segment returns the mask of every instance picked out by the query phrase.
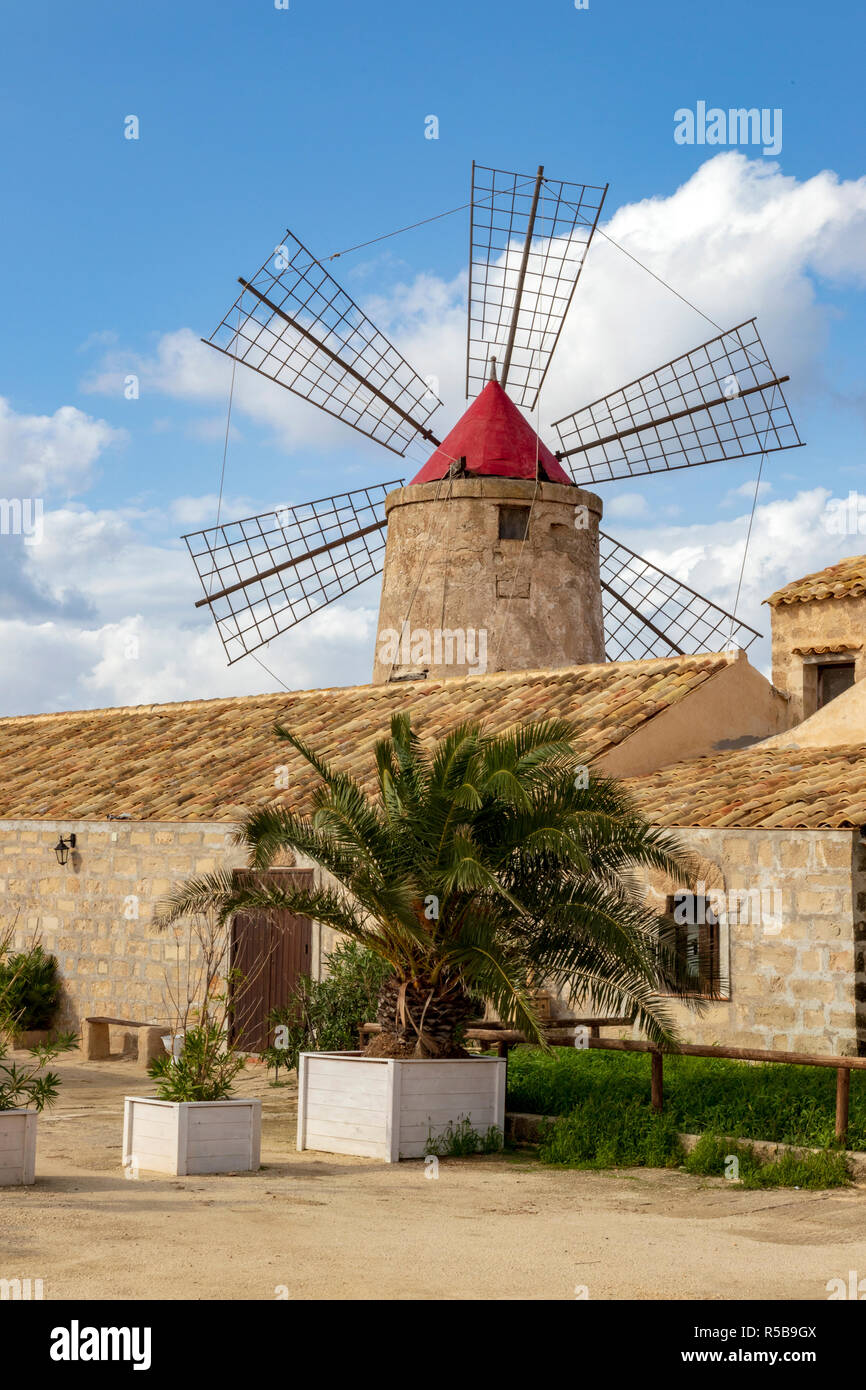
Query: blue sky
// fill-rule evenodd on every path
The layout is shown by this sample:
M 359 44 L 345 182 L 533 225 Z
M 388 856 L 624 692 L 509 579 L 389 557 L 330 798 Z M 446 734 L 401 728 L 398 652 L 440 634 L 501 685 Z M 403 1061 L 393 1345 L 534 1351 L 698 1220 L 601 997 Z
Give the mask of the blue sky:
M 0 536 L 6 643 L 21 655 L 0 696 L 2 712 L 204 696 L 275 687 L 251 661 L 225 673 L 215 634 L 192 608 L 196 579 L 175 540 L 184 529 L 209 523 L 221 459 L 229 367 L 219 358 L 203 367 L 193 344 L 211 331 L 234 298 L 236 275 L 254 272 L 288 225 L 321 256 L 467 201 L 470 161 L 611 186 L 604 218 L 632 250 L 719 321 L 757 315 L 773 360 L 794 378 L 788 396 L 809 447 L 768 460 L 753 573 L 744 584 L 744 617 L 760 618 L 759 598 L 792 570 L 864 549 L 861 538 L 820 531 L 828 499 L 862 487 L 866 422 L 863 9 L 851 3 L 695 4 L 557 0 L 419 5 L 292 0 L 285 11 L 268 0 L 156 3 L 16 6 L 4 15 L 6 66 L 0 104 L 7 215 L 0 230 L 4 312 L 0 393 L 6 403 L 0 446 L 5 496 L 38 484 L 47 512 L 43 545 Z M 459 332 L 468 232 L 465 212 L 339 259 L 331 268 L 355 297 L 378 308 L 386 329 L 422 371 L 439 374 L 448 393 L 433 426 L 441 436 L 463 408 Z M 550 419 L 713 334 L 705 323 L 611 251 L 592 247 L 573 309 L 572 340 L 551 370 Z M 251 396 L 239 405 L 226 470 L 226 498 L 257 509 L 416 471 L 345 428 L 322 428 L 313 408 Z M 681 578 L 728 601 L 756 466 L 749 460 L 629 487 L 603 493 L 611 530 L 645 553 L 675 555 Z M 290 685 L 368 678 L 377 598 L 374 583 L 345 604 L 345 620 L 273 643 L 263 658 Z M 784 134 L 778 156 L 674 143 L 674 111 L 696 106 L 781 108 Z M 127 371 L 141 374 L 141 397 L 129 402 L 118 385 Z M 124 117 L 139 117 L 140 139 L 124 140 Z M 439 139 L 423 138 L 427 115 L 439 117 Z

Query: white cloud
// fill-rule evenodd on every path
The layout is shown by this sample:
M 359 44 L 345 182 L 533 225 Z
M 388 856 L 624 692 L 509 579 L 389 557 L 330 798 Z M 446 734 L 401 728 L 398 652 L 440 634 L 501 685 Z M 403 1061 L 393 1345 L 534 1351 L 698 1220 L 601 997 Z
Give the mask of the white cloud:
M 641 493 L 623 492 L 604 499 L 604 513 L 605 521 L 612 519 L 633 520 L 646 515 L 649 506 L 646 499 Z
M 91 485 L 95 462 L 104 450 L 125 440 L 125 433 L 70 406 L 60 407 L 52 416 L 17 414 L 5 398 L 0 397 L 0 475 L 5 496 L 33 497 L 61 493 L 81 493 Z
M 761 602 L 786 582 L 821 569 L 849 555 L 863 553 L 866 543 L 866 507 L 862 516 L 862 530 L 840 534 L 840 507 L 846 516 L 843 502 L 832 497 L 828 488 L 820 487 L 798 492 L 793 498 L 769 501 L 756 507 L 736 615 L 765 635 L 750 650 L 750 659 L 769 672 L 770 613 Z M 709 598 L 730 613 L 734 607 L 750 517 L 745 512 L 738 517 L 688 526 L 656 525 L 651 528 L 625 530 L 617 526 L 615 536 L 657 566 Z
M 17 657 L 5 667 L 0 712 L 7 713 L 205 698 L 272 690 L 367 682 L 371 673 L 378 594 L 374 585 L 320 612 L 257 654 L 272 676 L 252 656 L 228 669 L 219 637 L 206 611 L 193 608 L 199 585 L 184 546 L 148 534 L 155 514 L 137 509 L 92 511 L 79 506 L 46 511 L 42 543 L 17 550 L 19 594 L 10 582 L 4 584 L 6 604 L 0 623 L 0 643 Z M 201 500 L 179 499 L 179 509 Z M 11 555 L 3 544 L 0 561 Z
M 756 490 L 756 479 L 750 479 L 731 489 L 726 493 L 724 500 L 726 504 L 738 502 L 745 497 L 750 501 L 754 498 Z M 757 493 L 759 500 L 768 496 L 773 490 L 773 486 L 768 480 L 761 480 L 757 487 Z
M 821 358 L 834 308 L 820 302 L 816 277 L 827 276 L 861 288 L 866 281 L 866 178 L 844 181 L 828 170 L 802 182 L 781 173 L 777 165 L 729 151 L 708 161 L 671 196 L 647 199 L 620 208 L 602 230 L 725 329 L 757 314 L 760 333 L 777 367 L 791 375 L 794 392 L 808 393 L 823 385 Z M 544 392 L 543 418 L 553 420 L 716 334 L 716 330 L 601 236 L 594 239 Z
M 198 529 L 215 526 L 218 509 L 222 521 L 244 517 L 257 514 L 257 505 L 249 497 L 224 495 L 221 504 L 217 493 L 196 496 L 185 496 L 173 499 L 168 506 L 169 513 L 172 519 L 180 525 Z
M 378 594 L 375 583 L 318 613 L 257 654 L 269 673 L 251 656 L 227 669 L 218 636 L 204 610 L 194 610 L 195 582 L 189 559 L 175 544 L 146 539 L 139 527 L 148 514 L 63 510 L 47 514 L 44 544 L 30 548 L 23 562 L 40 589 L 68 606 L 48 621 L 10 617 L 0 620 L 0 644 L 17 654 L 4 679 L 3 713 L 194 699 L 280 689 L 282 682 L 295 689 L 367 682 L 372 666 Z M 821 487 L 758 505 L 738 609 L 739 617 L 768 634 L 769 614 L 760 601 L 788 579 L 817 570 L 865 547 L 864 534 L 839 534 L 841 501 Z M 745 514 L 690 527 L 665 523 L 614 529 L 616 536 L 658 566 L 729 610 L 733 607 L 749 517 Z M 769 647 L 766 639 L 750 650 L 753 662 L 769 670 Z M 866 515 L 848 511 L 866 532 Z M 69 576 L 74 576 L 76 605 L 70 601 Z

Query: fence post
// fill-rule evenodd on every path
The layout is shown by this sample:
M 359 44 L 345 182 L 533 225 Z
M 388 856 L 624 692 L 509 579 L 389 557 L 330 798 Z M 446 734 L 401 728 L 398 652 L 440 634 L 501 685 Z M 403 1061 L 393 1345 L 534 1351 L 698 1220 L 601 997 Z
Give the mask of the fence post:
M 847 1137 L 849 1118 L 850 1068 L 840 1066 L 837 1070 L 836 1106 L 835 1138 L 845 1144 Z
M 661 1051 L 655 1049 L 651 1054 L 651 1102 L 653 1111 L 659 1112 L 663 1111 L 663 1055 Z

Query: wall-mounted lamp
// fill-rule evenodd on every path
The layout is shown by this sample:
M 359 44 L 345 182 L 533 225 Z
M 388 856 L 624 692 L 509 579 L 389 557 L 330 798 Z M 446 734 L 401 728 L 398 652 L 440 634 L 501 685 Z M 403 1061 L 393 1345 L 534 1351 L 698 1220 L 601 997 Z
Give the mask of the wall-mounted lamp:
M 55 846 L 54 851 L 60 864 L 65 865 L 67 864 L 70 849 L 74 849 L 76 845 L 76 835 L 72 832 L 67 840 L 61 835 L 57 845 Z

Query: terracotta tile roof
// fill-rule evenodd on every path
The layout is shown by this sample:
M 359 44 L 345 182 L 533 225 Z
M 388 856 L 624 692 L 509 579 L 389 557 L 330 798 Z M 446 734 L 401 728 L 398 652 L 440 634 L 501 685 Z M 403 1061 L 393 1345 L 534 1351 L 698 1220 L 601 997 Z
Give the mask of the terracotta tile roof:
M 409 709 L 420 734 L 435 739 L 461 720 L 477 717 L 494 732 L 531 718 L 566 716 L 576 723 L 588 762 L 622 741 L 664 709 L 681 700 L 733 660 L 724 653 L 427 681 L 306 691 L 180 703 L 0 718 L 0 818 L 99 820 L 127 814 L 132 820 L 232 821 L 243 806 L 272 797 L 303 807 L 318 779 L 292 750 L 272 736 L 273 721 L 282 721 L 339 766 L 369 780 L 374 743 L 386 733 L 392 711 Z M 287 766 L 287 791 L 275 790 L 275 769 Z
M 718 754 L 678 764 L 645 776 L 629 779 L 627 784 L 643 813 L 655 824 L 668 827 L 732 827 L 809 829 L 855 827 L 866 823 L 866 744 L 824 748 L 783 749 L 760 746 Z
M 764 601 L 771 606 L 831 598 L 851 597 L 866 594 L 866 555 L 847 557 L 836 564 L 785 585 Z
M 840 654 L 844 652 L 855 652 L 861 650 L 862 643 L 835 643 L 829 644 L 793 647 L 793 653 L 801 655 L 811 655 Z

